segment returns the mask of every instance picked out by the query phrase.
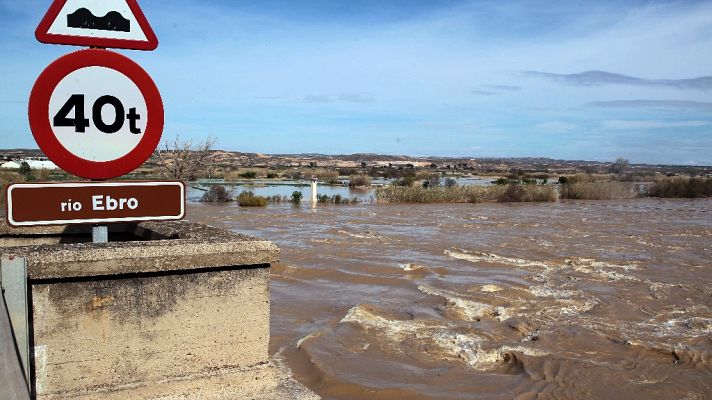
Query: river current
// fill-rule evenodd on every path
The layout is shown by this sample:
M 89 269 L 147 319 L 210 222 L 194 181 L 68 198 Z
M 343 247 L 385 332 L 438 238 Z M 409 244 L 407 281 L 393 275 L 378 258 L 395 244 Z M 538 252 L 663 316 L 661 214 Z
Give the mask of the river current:
M 228 205 L 190 203 L 188 219 L 271 240 L 281 248 L 281 262 L 272 268 L 271 353 L 286 363 L 297 379 L 326 399 L 712 399 L 712 200 L 646 200 L 582 201 L 541 204 L 354 205 L 294 206 L 283 204 L 254 210 Z

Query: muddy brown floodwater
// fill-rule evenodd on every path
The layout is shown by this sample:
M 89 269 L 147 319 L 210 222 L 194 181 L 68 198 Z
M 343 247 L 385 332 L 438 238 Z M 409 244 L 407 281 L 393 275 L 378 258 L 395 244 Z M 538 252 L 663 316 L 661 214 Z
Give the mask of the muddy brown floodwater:
M 287 205 L 245 210 L 233 205 L 191 204 L 189 219 L 272 240 L 282 248 L 281 263 L 272 270 L 271 352 L 284 359 L 298 380 L 328 399 L 712 399 L 712 200 L 632 200 L 546 204 L 412 205 L 304 206 L 297 208 Z

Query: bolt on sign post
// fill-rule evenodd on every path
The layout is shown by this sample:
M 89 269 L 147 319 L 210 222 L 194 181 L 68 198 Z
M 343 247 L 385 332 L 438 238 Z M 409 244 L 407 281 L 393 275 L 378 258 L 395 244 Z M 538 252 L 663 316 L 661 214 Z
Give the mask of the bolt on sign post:
M 159 42 L 136 0 L 54 0 L 35 32 L 36 38 L 43 43 L 93 47 L 64 55 L 49 65 L 39 76 L 30 95 L 28 114 L 32 133 L 38 145 L 48 158 L 67 172 L 95 182 L 50 183 L 10 185 L 7 189 L 7 222 L 13 226 L 46 225 L 83 223 L 102 224 L 113 222 L 180 219 L 184 217 L 185 187 L 181 182 L 98 182 L 126 175 L 139 167 L 152 155 L 160 141 L 164 125 L 164 109 L 160 93 L 150 75 L 136 63 L 125 56 L 105 49 L 112 48 L 139 50 L 155 50 Z

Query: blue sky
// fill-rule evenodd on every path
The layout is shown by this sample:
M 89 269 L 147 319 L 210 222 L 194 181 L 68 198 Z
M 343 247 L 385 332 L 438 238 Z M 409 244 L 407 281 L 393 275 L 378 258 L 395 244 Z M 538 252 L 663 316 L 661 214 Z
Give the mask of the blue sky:
M 267 153 L 347 153 L 370 152 L 427 156 L 537 156 L 608 161 L 623 156 L 634 162 L 712 165 L 712 2 L 578 2 L 414 0 L 286 1 L 143 1 L 139 2 L 161 41 L 155 52 L 121 51 L 141 64 L 151 74 L 161 90 L 166 109 L 166 137 L 217 137 L 218 147 L 230 150 Z M 34 30 L 49 6 L 50 1 L 0 0 L 0 147 L 36 147 L 27 122 L 27 98 L 36 77 L 52 60 L 76 48 L 41 44 L 34 39 Z

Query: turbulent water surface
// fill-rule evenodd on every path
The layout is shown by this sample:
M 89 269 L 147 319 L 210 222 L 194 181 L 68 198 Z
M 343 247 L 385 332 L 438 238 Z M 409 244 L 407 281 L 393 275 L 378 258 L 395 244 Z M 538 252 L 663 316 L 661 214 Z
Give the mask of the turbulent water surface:
M 282 248 L 281 263 L 272 269 L 271 352 L 282 355 L 298 380 L 328 399 L 712 399 L 712 200 L 633 200 L 609 202 L 575 202 L 551 204 L 409 205 L 377 205 L 300 207 L 285 205 L 246 210 L 233 205 L 191 204 L 189 219 L 272 240 Z

